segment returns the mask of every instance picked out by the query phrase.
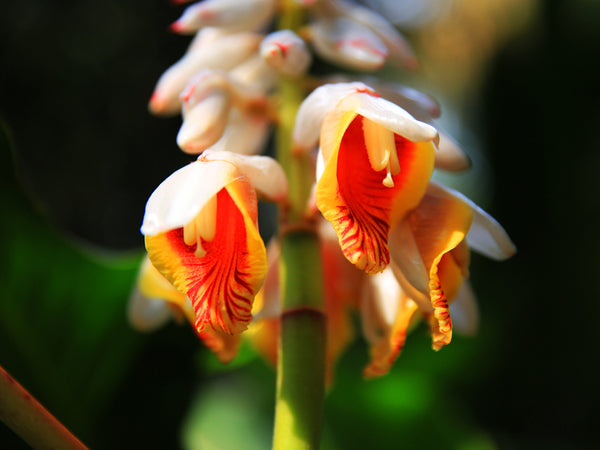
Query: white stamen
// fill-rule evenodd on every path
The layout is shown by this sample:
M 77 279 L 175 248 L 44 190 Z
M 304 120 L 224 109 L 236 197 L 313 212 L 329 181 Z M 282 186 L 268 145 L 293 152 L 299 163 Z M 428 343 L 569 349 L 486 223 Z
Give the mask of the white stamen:
M 363 132 L 369 160 L 372 168 L 377 172 L 387 168 L 387 174 L 382 182 L 384 186 L 391 188 L 395 186 L 391 176 L 397 175 L 400 171 L 400 167 L 393 132 L 381 125 L 368 119 L 363 119 Z
M 195 253 L 196 257 L 202 257 L 206 255 L 206 251 L 202 246 L 202 240 L 207 241 L 211 241 L 215 238 L 216 230 L 217 200 L 216 196 L 212 196 L 195 217 L 195 218 L 183 227 L 183 238 L 186 245 L 192 245 L 195 243 L 197 246 Z

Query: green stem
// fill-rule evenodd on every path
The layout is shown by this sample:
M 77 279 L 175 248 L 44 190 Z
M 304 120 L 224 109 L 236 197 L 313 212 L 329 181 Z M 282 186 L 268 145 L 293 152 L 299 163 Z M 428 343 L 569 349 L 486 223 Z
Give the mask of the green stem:
M 281 252 L 279 269 L 282 310 L 278 365 L 274 436 L 273 450 L 285 450 L 316 449 L 320 445 L 324 397 L 326 320 L 323 310 L 323 283 L 319 241 L 314 224 L 306 215 L 306 208 L 315 174 L 314 162 L 308 154 L 293 154 L 291 136 L 298 108 L 305 95 L 301 80 L 283 80 L 279 86 L 280 103 L 278 128 L 276 137 L 277 157 L 286 172 L 290 188 L 288 203 L 281 212 Z M 279 27 L 296 30 L 303 24 L 302 12 L 293 0 L 283 1 Z
M 50 413 L 0 366 L 0 419 L 34 449 L 62 450 L 87 449 L 71 432 Z

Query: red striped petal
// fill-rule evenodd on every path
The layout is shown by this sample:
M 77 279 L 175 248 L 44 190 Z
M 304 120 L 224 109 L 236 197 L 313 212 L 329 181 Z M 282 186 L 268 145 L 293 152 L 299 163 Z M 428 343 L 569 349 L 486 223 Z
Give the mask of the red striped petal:
M 266 271 L 266 255 L 263 244 L 253 222 L 256 217 L 255 204 L 256 200 L 254 192 L 248 190 L 247 186 L 235 187 L 244 183 L 236 182 L 217 192 L 217 205 L 216 233 L 211 241 L 202 240 L 202 246 L 206 254 L 199 258 L 195 253 L 197 245 L 186 245 L 183 238 L 183 229 L 179 228 L 154 236 L 146 236 L 146 243 L 149 255 L 153 263 L 176 288 L 190 298 L 196 314 L 195 326 L 198 333 L 202 333 L 207 327 L 230 334 L 236 334 L 245 330 L 252 317 L 251 310 L 254 297 L 262 285 Z M 244 205 L 249 205 L 252 210 L 244 209 Z M 244 195 L 254 197 L 244 199 Z
M 433 146 L 429 143 L 415 143 L 395 134 L 396 148 L 401 171 L 392 177 L 394 187 L 384 187 L 383 182 L 387 174 L 386 170 L 375 171 L 371 166 L 365 144 L 362 124 L 365 119 L 357 115 L 347 128 L 337 151 L 332 152 L 317 186 L 317 205 L 327 220 L 331 222 L 338 236 L 343 252 L 347 259 L 361 269 L 371 274 L 382 271 L 389 263 L 388 237 L 390 226 L 416 205 L 424 193 L 433 167 Z

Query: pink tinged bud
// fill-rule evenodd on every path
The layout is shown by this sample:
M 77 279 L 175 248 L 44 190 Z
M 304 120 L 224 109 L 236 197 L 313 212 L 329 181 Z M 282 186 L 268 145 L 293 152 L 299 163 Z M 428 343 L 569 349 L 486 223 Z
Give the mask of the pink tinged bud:
M 205 97 L 205 98 L 184 114 L 184 120 L 177 136 L 177 143 L 180 148 L 187 153 L 194 154 L 198 154 L 218 141 L 222 135 L 226 127 L 230 109 L 230 100 L 229 95 L 225 92 L 219 91 Z
M 384 18 L 378 14 L 367 8 L 349 3 L 343 2 L 339 2 L 339 8 L 344 15 L 355 22 L 368 28 L 379 37 L 387 49 L 389 55 L 388 59 L 392 63 L 410 70 L 415 70 L 418 66 L 418 62 L 409 44 L 403 36 Z
M 324 18 L 316 21 L 310 25 L 310 32 L 311 42 L 316 52 L 323 58 L 333 63 L 360 70 L 375 70 L 380 68 L 385 62 L 388 54 L 388 50 L 380 38 L 368 28 L 358 23 L 342 17 Z
M 160 77 L 150 101 L 149 108 L 153 114 L 169 116 L 177 114 L 181 108 L 180 94 L 194 75 L 202 69 L 218 69 L 229 70 L 238 65 L 252 55 L 257 49 L 261 39 L 260 35 L 252 33 L 241 33 L 222 37 L 202 43 L 201 38 L 197 44 L 190 48 L 184 57 L 172 66 Z
M 305 43 L 300 37 L 290 30 L 282 30 L 270 34 L 261 42 L 260 49 L 261 55 L 268 64 L 284 75 L 294 77 L 299 76 L 305 73 L 310 65 L 311 61 L 311 55 Z
M 188 7 L 183 14 L 171 27 L 173 31 L 183 34 L 191 34 L 206 26 L 220 27 L 232 32 L 259 30 L 266 26 L 275 13 L 276 0 L 247 0 L 243 1 L 233 0 L 207 0 Z

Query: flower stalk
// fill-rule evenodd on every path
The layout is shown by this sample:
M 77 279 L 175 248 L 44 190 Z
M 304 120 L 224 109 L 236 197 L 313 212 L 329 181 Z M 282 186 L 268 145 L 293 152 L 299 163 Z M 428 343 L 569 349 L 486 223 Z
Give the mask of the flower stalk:
M 69 450 L 76 450 L 88 449 L 70 431 L 49 412 L 25 389 L 0 366 L 0 419 L 18 435 L 32 447 L 36 449 Z
M 319 241 L 315 226 L 306 215 L 306 207 L 313 183 L 314 164 L 305 152 L 297 153 L 292 147 L 292 134 L 298 109 L 305 96 L 301 80 L 282 78 L 279 84 L 279 120 L 276 139 L 277 158 L 287 174 L 289 185 L 288 202 L 280 212 L 281 254 L 279 265 L 281 307 L 282 311 L 277 372 L 277 387 L 273 446 L 275 450 L 315 449 L 320 446 L 325 380 L 325 363 L 326 319 L 323 309 L 323 280 Z M 280 29 L 290 29 L 296 31 L 302 26 L 303 15 L 296 2 L 284 1 L 279 23 Z

